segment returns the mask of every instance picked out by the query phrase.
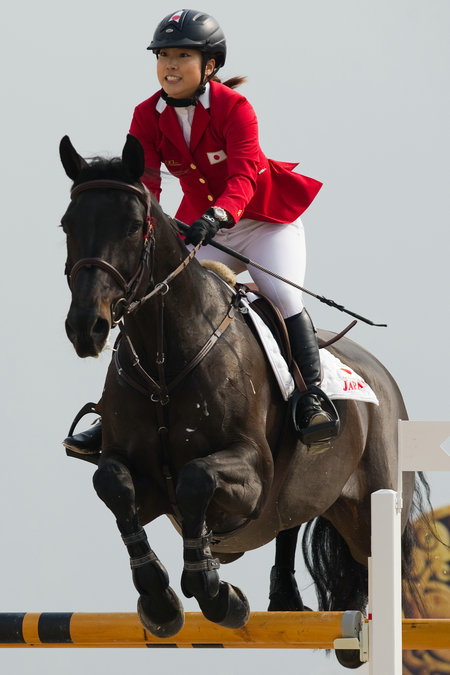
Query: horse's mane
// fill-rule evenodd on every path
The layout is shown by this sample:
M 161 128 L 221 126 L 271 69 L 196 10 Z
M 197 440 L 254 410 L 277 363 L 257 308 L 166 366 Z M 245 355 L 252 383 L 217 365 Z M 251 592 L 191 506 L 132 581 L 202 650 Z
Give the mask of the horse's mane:
M 108 179 L 122 181 L 129 183 L 134 183 L 136 182 L 122 162 L 121 158 L 117 157 L 109 158 L 97 157 L 89 158 L 89 163 L 82 168 L 73 185 L 87 181 L 102 179 Z
M 138 183 L 129 173 L 125 166 L 124 166 L 120 157 L 106 158 L 98 156 L 88 159 L 88 165 L 82 168 L 74 182 L 74 186 L 85 181 L 101 179 L 108 179 L 121 181 L 137 185 Z M 162 175 L 172 178 L 173 176 L 168 172 L 145 167 L 144 176 L 150 180 L 159 178 Z

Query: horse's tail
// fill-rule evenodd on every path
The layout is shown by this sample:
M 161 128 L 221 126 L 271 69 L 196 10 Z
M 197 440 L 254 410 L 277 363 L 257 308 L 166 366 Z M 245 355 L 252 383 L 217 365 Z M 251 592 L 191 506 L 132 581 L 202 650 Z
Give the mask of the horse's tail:
M 321 516 L 307 523 L 302 540 L 302 551 L 306 567 L 315 585 L 320 611 L 358 610 L 364 613 L 368 600 L 368 568 L 355 561 L 351 555 L 348 545 L 330 521 Z M 427 510 L 432 511 L 430 500 L 430 488 L 423 473 L 419 472 L 416 476 L 413 504 L 407 523 L 402 535 L 402 576 L 404 587 L 404 599 L 407 599 L 407 610 L 422 614 L 423 604 L 414 575 L 414 550 L 417 544 L 417 533 L 413 523 L 415 519 L 422 518 L 431 534 L 435 532 L 432 522 L 432 516 L 427 515 Z
M 330 521 L 320 516 L 306 524 L 302 540 L 302 551 L 306 567 L 315 584 L 316 592 L 320 611 L 358 610 L 364 612 L 368 598 L 368 569 L 354 560 L 345 541 Z

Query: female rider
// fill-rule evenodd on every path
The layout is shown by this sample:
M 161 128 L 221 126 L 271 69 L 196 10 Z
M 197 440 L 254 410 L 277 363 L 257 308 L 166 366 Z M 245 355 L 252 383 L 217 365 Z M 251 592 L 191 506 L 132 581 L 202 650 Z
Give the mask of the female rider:
M 293 172 L 297 164 L 273 161 L 266 157 L 259 146 L 257 118 L 249 102 L 232 88 L 244 80 L 238 77 L 222 85 L 215 74 L 225 64 L 226 44 L 224 34 L 214 18 L 202 12 L 190 9 L 178 11 L 165 17 L 157 27 L 149 47 L 157 56 L 157 76 L 162 89 L 135 108 L 129 132 L 137 137 L 144 148 L 146 165 L 143 182 L 158 199 L 161 191 L 160 166 L 162 162 L 179 180 L 184 195 L 175 217 L 191 225 L 184 243 L 193 245 L 209 243 L 213 237 L 247 257 L 302 286 L 304 281 L 306 256 L 303 226 L 300 217 L 315 197 L 321 186 L 318 181 Z M 293 354 L 308 388 L 320 386 L 321 371 L 317 339 L 312 322 L 304 306 L 301 291 L 250 266 L 249 273 L 261 292 L 277 305 L 285 319 Z M 295 427 L 311 454 L 326 451 L 338 430 L 338 419 L 322 409 L 320 397 L 309 391 L 299 397 L 295 417 Z M 98 428 L 67 439 L 63 444 L 80 452 L 90 452 L 100 433 Z M 197 252 L 197 258 L 220 260 L 238 274 L 246 265 L 213 247 Z

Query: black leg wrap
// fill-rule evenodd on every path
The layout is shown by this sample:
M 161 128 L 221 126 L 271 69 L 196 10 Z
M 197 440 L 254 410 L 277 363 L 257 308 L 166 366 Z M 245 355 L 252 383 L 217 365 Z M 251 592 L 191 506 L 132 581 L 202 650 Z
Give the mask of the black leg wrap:
M 124 543 L 127 547 L 130 545 L 142 542 L 147 542 L 147 536 L 144 528 L 140 528 L 137 532 L 127 535 L 122 534 L 122 539 Z
M 177 633 L 184 625 L 184 612 L 181 602 L 169 584 L 169 578 L 166 570 L 150 547 L 145 530 L 140 524 L 135 505 L 135 493 L 133 480 L 128 468 L 116 459 L 103 460 L 93 477 L 93 483 L 98 495 L 112 511 L 116 518 L 117 525 L 129 554 L 133 583 L 140 596 L 138 603 L 138 612 L 140 620 L 145 629 L 158 637 L 169 637 Z
M 295 577 L 295 571 L 273 565 L 270 576 L 270 590 L 269 597 L 270 601 L 268 611 L 304 611 L 305 609 L 300 595 Z
M 217 570 L 219 569 L 220 565 L 218 560 L 210 557 L 194 562 L 184 562 L 184 566 L 181 578 L 181 588 L 184 595 L 188 598 L 194 597 L 200 602 L 200 597 L 214 598 L 218 595 L 220 580 Z
M 210 546 L 212 538 L 212 532 L 210 531 L 201 537 L 193 539 L 184 538 L 183 542 L 185 554 L 184 570 L 188 572 L 194 572 L 198 571 L 203 572 L 209 572 L 220 568 L 220 563 L 218 559 L 212 557 Z M 186 559 L 188 558 L 193 558 L 193 560 Z
M 149 563 L 153 563 L 159 560 L 158 559 L 154 552 L 151 549 L 149 552 L 141 556 L 130 558 L 130 567 L 133 569 L 147 565 Z
M 220 566 L 219 560 L 211 556 L 210 544 L 212 537 L 212 533 L 208 532 L 201 537 L 194 539 L 184 539 L 184 567 L 181 582 L 181 587 L 183 592 L 186 597 L 198 597 L 204 595 L 208 597 L 215 597 L 219 589 L 219 577 L 216 570 L 218 570 Z
M 248 601 L 240 589 L 220 580 L 217 571 L 220 566 L 219 560 L 211 556 L 210 544 L 213 533 L 209 532 L 196 539 L 184 539 L 184 567 L 181 580 L 181 588 L 186 597 L 195 597 L 198 602 L 202 612 L 207 619 L 228 628 L 240 628 L 247 623 L 250 612 Z
M 219 559 L 210 557 L 200 561 L 192 562 L 184 562 L 184 570 L 189 571 L 211 571 L 216 570 L 220 568 L 220 564 Z
M 130 558 L 130 566 L 133 572 L 133 581 L 135 586 L 139 593 L 148 593 L 150 588 L 152 592 L 164 590 L 169 586 L 169 578 L 166 570 L 154 552 L 150 547 L 144 528 L 141 527 L 135 531 L 129 534 L 122 534 L 122 539 L 127 548 Z
M 136 532 L 121 536 L 130 554 L 130 562 L 134 586 L 140 595 L 137 608 L 138 613 L 141 623 L 149 632 L 158 637 L 170 637 L 178 632 L 184 626 L 184 612 L 181 602 L 169 584 L 169 579 L 167 571 L 149 545 L 144 528 L 139 528 Z
M 147 554 L 139 557 L 130 558 L 130 564 L 132 571 L 133 582 L 137 591 L 141 594 L 156 596 L 168 588 L 169 584 L 169 579 L 167 571 L 154 552 L 150 550 Z
M 184 538 L 183 543 L 184 549 L 195 549 L 204 550 L 209 549 L 212 539 L 212 532 L 210 531 L 200 537 L 193 539 Z
M 250 607 L 247 599 L 240 589 L 226 582 L 220 581 L 218 592 L 215 598 L 210 599 L 197 598 L 200 607 L 202 612 L 207 619 L 211 621 L 227 628 L 235 629 L 243 627 L 248 621 L 250 614 Z

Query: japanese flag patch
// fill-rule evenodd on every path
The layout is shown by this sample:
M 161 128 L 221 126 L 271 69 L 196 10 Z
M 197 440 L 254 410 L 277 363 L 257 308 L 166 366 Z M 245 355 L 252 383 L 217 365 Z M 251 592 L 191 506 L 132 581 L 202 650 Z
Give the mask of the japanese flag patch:
M 170 17 L 169 22 L 173 22 L 177 23 L 181 20 L 184 10 L 179 10 L 176 12 Z
M 207 156 L 209 161 L 211 165 L 219 163 L 227 159 L 227 155 L 224 150 L 217 150 L 219 151 L 211 152 L 207 152 Z

